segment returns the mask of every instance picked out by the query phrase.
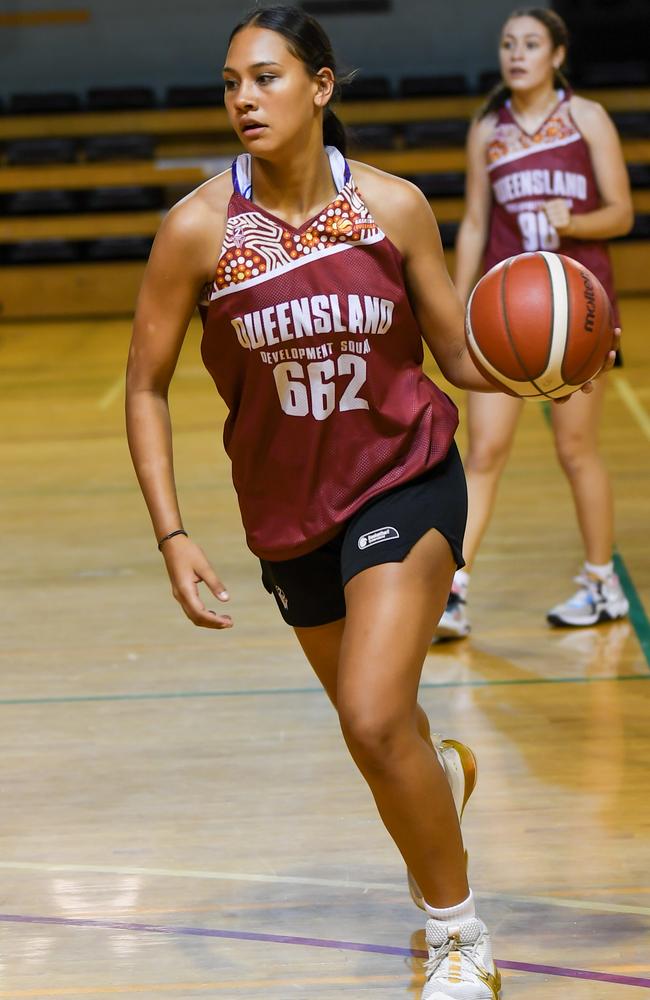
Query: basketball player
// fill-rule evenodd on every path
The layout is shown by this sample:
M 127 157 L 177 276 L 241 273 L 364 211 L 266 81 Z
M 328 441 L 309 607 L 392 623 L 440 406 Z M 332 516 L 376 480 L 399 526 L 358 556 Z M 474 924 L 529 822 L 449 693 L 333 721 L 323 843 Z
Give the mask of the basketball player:
M 466 207 L 457 240 L 456 288 L 465 302 L 478 275 L 503 259 L 525 251 L 551 250 L 576 258 L 599 278 L 612 302 L 618 325 L 618 314 L 606 239 L 628 233 L 634 219 L 628 178 L 616 129 L 601 105 L 573 94 L 560 70 L 567 54 L 568 34 L 563 20 L 549 8 L 515 10 L 502 28 L 500 60 L 503 83 L 495 90 L 469 129 Z M 555 626 L 590 626 L 626 616 L 629 606 L 613 568 L 613 501 L 609 477 L 598 448 L 597 436 L 606 380 L 598 379 L 590 393 L 575 393 L 565 405 L 552 407 L 552 422 L 558 459 L 570 483 L 586 556 L 575 595 L 549 610 L 547 620 Z M 469 574 L 494 507 L 498 482 L 507 461 L 523 402 L 505 394 L 486 395 L 471 391 L 468 395 L 469 448 L 465 463 L 469 497 L 469 513 L 464 549 L 466 568 L 457 570 L 446 609 L 435 633 L 441 638 L 464 637 L 471 630 L 466 608 Z
M 382 819 L 408 866 L 414 897 L 426 911 L 430 960 L 423 998 L 463 997 L 467 1000 L 494 1000 L 500 990 L 486 926 L 477 916 L 467 877 L 458 814 L 473 785 L 473 758 L 468 748 L 449 743 L 433 751 L 427 717 L 416 701 L 422 665 L 461 554 L 466 505 L 463 470 L 453 439 L 458 417 L 453 403 L 422 373 L 422 336 L 453 384 L 473 390 L 491 389 L 474 367 L 464 347 L 462 306 L 446 272 L 437 227 L 425 198 L 410 183 L 344 158 L 344 130 L 328 106 L 336 87 L 336 67 L 328 40 L 319 25 L 298 8 L 270 7 L 247 16 L 232 32 L 224 70 L 226 109 L 245 151 L 228 171 L 203 184 L 168 213 L 156 239 L 140 293 L 128 368 L 127 417 L 131 452 L 176 599 L 194 624 L 215 629 L 230 628 L 231 617 L 205 607 L 197 587 L 202 581 L 218 601 L 228 601 L 226 588 L 200 548 L 184 531 L 175 488 L 167 391 L 192 312 L 200 301 L 204 327 L 202 357 L 229 409 L 224 435 L 249 547 L 261 559 L 262 579 L 336 707 L 347 746 L 368 783 Z

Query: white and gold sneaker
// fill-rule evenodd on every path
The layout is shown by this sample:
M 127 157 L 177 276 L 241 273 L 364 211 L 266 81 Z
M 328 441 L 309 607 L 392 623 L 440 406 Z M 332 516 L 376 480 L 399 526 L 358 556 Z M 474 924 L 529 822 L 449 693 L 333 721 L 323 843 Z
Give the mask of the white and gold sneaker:
M 460 821 L 467 803 L 475 787 L 477 779 L 477 762 L 473 751 L 467 746 L 461 742 L 449 739 L 443 740 L 437 735 L 432 735 L 433 746 L 449 783 L 457 813 Z M 422 893 L 412 874 L 407 871 L 409 890 L 414 903 L 420 908 L 424 910 L 424 902 Z M 467 865 L 467 851 L 465 857 Z
M 501 984 L 500 975 L 494 963 L 489 935 L 485 925 L 477 916 L 464 921 L 445 923 L 432 919 L 428 920 L 426 926 L 426 940 L 430 958 L 425 962 L 426 980 L 421 1000 L 499 1000 Z

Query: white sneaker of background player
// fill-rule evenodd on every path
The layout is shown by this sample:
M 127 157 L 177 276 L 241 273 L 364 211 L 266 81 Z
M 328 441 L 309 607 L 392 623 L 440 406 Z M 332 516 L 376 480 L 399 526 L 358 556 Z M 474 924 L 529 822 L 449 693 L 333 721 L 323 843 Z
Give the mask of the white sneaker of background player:
M 613 573 L 603 580 L 599 580 L 583 571 L 574 581 L 580 585 L 578 591 L 568 600 L 553 607 L 546 616 L 550 624 L 558 626 L 585 627 L 622 618 L 628 614 L 629 603 L 623 591 L 617 575 Z
M 460 822 L 467 802 L 475 787 L 477 779 L 477 764 L 475 756 L 471 749 L 466 745 L 454 740 L 443 740 L 437 733 L 431 737 L 439 761 L 443 769 L 451 790 L 454 803 Z M 408 871 L 408 886 L 413 901 L 419 908 L 424 910 L 424 904 L 423 895 L 413 875 Z
M 434 639 L 446 639 L 463 638 L 470 633 L 471 627 L 467 613 L 466 594 L 466 588 L 459 588 L 454 584 L 448 598 L 445 610 L 442 615 L 434 633 Z
M 484 923 L 479 918 L 475 917 L 458 923 L 444 923 L 430 918 L 426 925 L 426 940 L 430 959 L 425 962 L 426 980 L 421 1000 L 499 1000 L 501 981 L 493 960 L 490 938 Z

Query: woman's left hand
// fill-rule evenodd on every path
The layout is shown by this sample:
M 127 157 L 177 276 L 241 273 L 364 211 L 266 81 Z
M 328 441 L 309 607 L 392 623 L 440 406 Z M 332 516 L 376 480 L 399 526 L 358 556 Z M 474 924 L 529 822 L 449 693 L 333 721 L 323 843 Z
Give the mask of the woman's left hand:
M 582 385 L 580 391 L 588 394 L 592 392 L 594 388 L 594 381 L 611 370 L 614 366 L 617 352 L 620 346 L 621 332 L 621 328 L 615 328 L 612 346 L 603 365 L 598 373 L 590 380 Z M 572 394 L 553 400 L 557 403 L 566 403 L 571 397 Z
M 560 236 L 570 235 L 571 223 L 572 219 L 568 203 L 565 199 L 557 198 L 544 203 L 543 208 L 548 220 L 551 225 Z

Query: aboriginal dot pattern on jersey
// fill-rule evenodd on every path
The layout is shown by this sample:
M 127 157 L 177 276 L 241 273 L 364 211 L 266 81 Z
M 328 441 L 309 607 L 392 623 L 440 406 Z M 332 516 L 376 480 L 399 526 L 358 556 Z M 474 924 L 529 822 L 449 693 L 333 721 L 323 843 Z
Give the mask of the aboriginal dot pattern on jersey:
M 571 118 L 568 101 L 563 101 L 535 134 L 531 135 L 525 132 L 515 123 L 499 123 L 487 148 L 487 161 L 489 166 L 493 166 L 504 159 L 556 146 L 580 138 L 580 134 Z
M 331 203 L 327 206 L 305 227 L 295 230 L 259 211 L 241 213 L 228 219 L 222 254 L 217 267 L 214 284 L 216 292 L 274 272 L 301 259 L 341 244 L 357 244 L 365 237 L 378 235 L 379 229 L 357 192 L 351 179 Z

